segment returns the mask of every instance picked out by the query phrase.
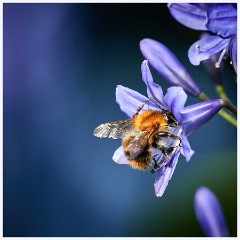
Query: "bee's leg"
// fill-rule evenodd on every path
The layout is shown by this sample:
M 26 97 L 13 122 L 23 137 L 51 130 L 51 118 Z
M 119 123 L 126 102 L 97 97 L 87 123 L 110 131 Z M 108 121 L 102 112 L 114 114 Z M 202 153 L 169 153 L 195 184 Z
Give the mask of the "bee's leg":
M 158 170 L 154 168 L 152 169 L 151 170 L 152 175 L 153 174 Z
M 138 114 L 142 109 L 146 103 L 147 102 L 150 100 L 148 99 L 146 100 L 145 100 L 143 104 L 138 107 L 136 111 L 133 115 L 132 118 L 136 117 Z
M 154 164 L 154 169 L 157 169 L 159 166 L 155 158 L 153 158 Z
M 173 152 L 174 148 L 178 147 L 176 146 L 172 147 L 166 148 L 165 147 L 162 151 L 164 155 L 168 158 L 169 158 L 169 154 L 171 154 Z
M 174 139 L 179 140 L 179 146 L 181 146 L 181 137 L 170 133 L 171 132 L 167 132 L 161 131 L 163 132 L 159 132 L 157 136 L 160 138 L 168 138 L 169 137 Z
M 157 145 L 157 148 L 162 152 L 165 157 L 169 159 L 169 155 L 172 153 L 175 148 L 179 147 L 180 146 L 166 147 L 161 145 Z
M 155 159 L 156 158 L 153 158 L 154 164 L 154 166 L 152 170 L 151 171 L 152 174 L 156 172 L 159 168 L 160 167 Z
M 169 161 L 165 162 L 160 165 L 156 164 L 158 165 L 154 165 L 154 167 L 151 171 L 152 175 L 153 174 L 158 170 L 159 170 L 161 167 L 163 171 L 164 171 L 168 162 Z

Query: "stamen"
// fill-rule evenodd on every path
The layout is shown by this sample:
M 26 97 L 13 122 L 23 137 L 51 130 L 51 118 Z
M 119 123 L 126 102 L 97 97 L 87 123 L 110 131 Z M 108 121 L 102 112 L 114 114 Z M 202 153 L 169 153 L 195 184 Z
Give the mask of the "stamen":
M 225 50 L 224 48 L 220 55 L 218 60 L 215 64 L 215 68 L 219 68 L 222 60 L 226 52 L 226 48 Z
M 195 48 L 198 52 L 200 49 L 200 45 L 196 44 L 198 45 L 195 45 Z

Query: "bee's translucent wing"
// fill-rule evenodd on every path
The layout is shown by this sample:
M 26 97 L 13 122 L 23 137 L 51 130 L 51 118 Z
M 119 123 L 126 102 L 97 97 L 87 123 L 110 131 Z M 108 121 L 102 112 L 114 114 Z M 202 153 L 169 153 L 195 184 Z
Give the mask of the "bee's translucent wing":
M 129 120 L 123 120 L 114 122 L 110 122 L 99 125 L 96 129 L 95 127 L 93 134 L 97 137 L 104 138 L 108 137 L 109 138 L 118 139 L 116 138 L 121 138 L 123 134 L 131 125 L 131 119 L 127 119 Z
M 134 134 L 131 140 L 128 145 L 128 153 L 130 157 L 131 158 L 133 159 L 137 157 L 145 151 L 149 146 L 148 140 L 149 142 L 148 135 L 148 131 L 144 131 L 135 133 Z

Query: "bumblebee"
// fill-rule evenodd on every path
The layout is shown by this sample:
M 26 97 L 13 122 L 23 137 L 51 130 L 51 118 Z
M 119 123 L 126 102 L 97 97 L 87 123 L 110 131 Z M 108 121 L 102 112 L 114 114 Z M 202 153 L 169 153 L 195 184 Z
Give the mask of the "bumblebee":
M 146 170 L 154 161 L 154 167 L 151 172 L 155 172 L 159 167 L 159 166 L 153 154 L 153 148 L 159 149 L 167 159 L 176 147 L 180 146 L 181 142 L 181 137 L 173 134 L 168 129 L 179 126 L 177 121 L 173 114 L 169 111 L 159 107 L 159 111 L 157 110 L 147 110 L 140 113 L 145 104 L 150 99 L 148 99 L 137 109 L 135 114 L 130 119 L 104 123 L 95 128 L 93 133 L 96 137 L 105 138 L 111 138 L 115 139 L 122 138 L 122 144 L 126 158 L 127 158 L 131 167 L 135 169 Z M 171 146 L 171 144 L 166 145 L 166 141 L 165 140 L 171 138 L 174 142 L 179 139 L 179 146 Z

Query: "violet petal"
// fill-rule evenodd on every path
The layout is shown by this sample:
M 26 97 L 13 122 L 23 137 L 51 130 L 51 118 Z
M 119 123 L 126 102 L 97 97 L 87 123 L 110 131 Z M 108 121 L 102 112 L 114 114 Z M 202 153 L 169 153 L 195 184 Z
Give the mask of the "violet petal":
M 135 113 L 139 106 L 141 106 L 148 98 L 139 93 L 138 92 L 123 86 L 119 85 L 118 85 L 116 89 L 116 101 L 119 105 L 121 110 L 122 111 L 128 115 L 130 118 Z M 143 110 L 148 110 L 149 108 L 153 109 L 157 109 L 155 105 L 152 102 L 148 101 L 143 108 Z
M 127 164 L 129 163 L 124 153 L 123 147 L 122 146 L 118 148 L 114 153 L 114 154 L 112 158 L 116 163 L 121 164 Z
M 182 120 L 182 116 L 179 112 L 183 109 L 187 99 L 187 94 L 184 92 L 182 87 L 177 87 L 175 86 L 173 87 L 168 88 L 167 92 L 164 97 L 164 101 L 167 105 L 169 110 L 171 111 L 181 125 Z
M 153 82 L 153 78 L 148 66 L 147 61 L 148 60 L 144 60 L 141 66 L 142 76 L 142 78 L 145 83 L 147 87 L 147 92 L 149 99 L 153 99 L 157 101 L 163 108 L 166 108 L 166 106 L 163 100 L 163 92 L 161 86 Z
M 194 204 L 195 213 L 199 223 L 201 226 L 204 232 L 207 237 L 228 237 L 229 235 L 228 229 L 226 224 L 221 206 L 217 198 L 213 193 L 212 191 L 205 187 L 201 187 L 196 191 L 195 195 Z
M 206 23 L 206 16 L 207 16 L 206 12 L 197 5 L 185 3 L 170 3 L 172 4 L 168 4 L 168 9 L 169 7 L 170 12 L 175 19 L 182 24 L 187 27 L 197 30 L 207 30 L 205 25 Z
M 195 152 L 196 151 L 192 150 L 189 142 L 186 136 L 184 135 L 186 134 L 182 134 L 181 139 L 182 139 L 182 143 L 181 154 L 185 156 L 186 157 L 186 161 L 189 162 L 192 156 Z
M 169 181 L 171 178 L 173 174 L 179 158 L 180 151 L 176 151 L 173 156 L 170 162 L 169 162 L 165 168 L 163 167 L 161 168 L 156 172 L 155 183 L 154 182 L 155 193 L 157 197 L 161 197 L 164 193 Z
M 237 33 L 237 10 L 234 6 L 233 4 L 217 4 L 207 10 L 207 21 L 206 26 L 208 30 L 220 36 L 224 37 L 228 37 Z
M 230 39 L 224 39 L 218 36 L 208 36 L 210 37 L 205 37 L 196 42 L 192 44 L 190 48 L 189 47 L 188 55 L 190 62 L 194 65 L 199 65 L 202 60 L 210 59 L 208 58 L 213 54 L 217 53 L 221 51 L 227 47 L 229 43 Z
M 188 106 L 181 110 L 183 126 L 183 130 L 186 136 L 189 136 L 192 132 L 194 130 L 207 122 L 222 108 L 223 104 L 222 100 L 220 99 L 213 99 L 215 100 L 211 100 L 202 102 L 192 105 Z
M 230 41 L 229 48 L 228 52 L 229 50 L 229 53 L 230 57 L 235 71 L 237 74 L 237 37 L 235 36 L 233 36 Z
M 181 86 L 189 93 L 194 96 L 198 96 L 201 91 L 199 87 L 191 77 L 183 66 L 172 52 L 165 46 L 159 42 L 151 39 L 143 39 L 140 43 L 140 48 L 144 56 L 155 69 L 168 81 L 173 85 Z

